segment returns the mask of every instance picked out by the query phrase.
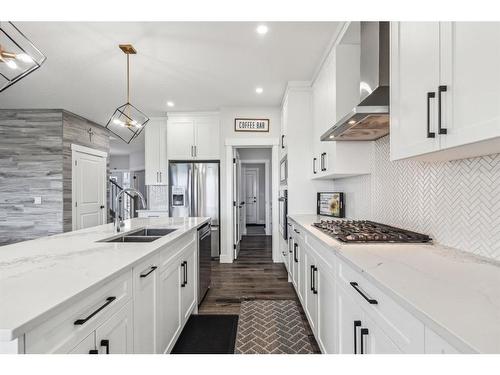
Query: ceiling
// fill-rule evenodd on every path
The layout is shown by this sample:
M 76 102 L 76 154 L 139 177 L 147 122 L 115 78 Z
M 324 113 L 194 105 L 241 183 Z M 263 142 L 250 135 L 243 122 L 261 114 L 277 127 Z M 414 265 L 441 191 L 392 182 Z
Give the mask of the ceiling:
M 266 23 L 270 31 L 264 36 L 255 32 L 258 23 L 254 22 L 56 22 L 20 22 L 15 25 L 21 29 L 47 57 L 45 64 L 37 71 L 0 94 L 0 108 L 64 108 L 104 126 L 116 107 L 126 102 L 126 57 L 118 47 L 119 43 L 132 43 L 139 53 L 131 56 L 131 103 L 151 117 L 164 115 L 167 110 L 184 111 L 216 110 L 225 106 L 279 106 L 287 82 L 312 78 L 339 26 L 339 22 L 276 22 Z M 257 85 L 265 90 L 259 95 L 254 92 Z M 174 101 L 175 108 L 167 108 L 166 101 Z

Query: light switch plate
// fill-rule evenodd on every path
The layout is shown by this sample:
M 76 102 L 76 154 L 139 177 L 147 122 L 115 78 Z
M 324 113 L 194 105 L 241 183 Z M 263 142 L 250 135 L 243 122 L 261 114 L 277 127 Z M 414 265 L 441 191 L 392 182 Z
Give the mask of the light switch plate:
M 42 202 L 42 197 L 40 196 L 36 196 L 38 197 L 34 197 L 34 204 L 36 205 L 40 205 Z

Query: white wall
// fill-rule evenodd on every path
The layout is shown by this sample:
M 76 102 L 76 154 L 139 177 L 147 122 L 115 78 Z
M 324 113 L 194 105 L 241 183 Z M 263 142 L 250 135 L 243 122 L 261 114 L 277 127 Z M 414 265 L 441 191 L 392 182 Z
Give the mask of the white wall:
M 129 170 L 129 155 L 110 155 L 110 170 Z
M 145 154 L 144 150 L 140 150 L 140 151 L 130 153 L 129 158 L 129 167 L 131 171 L 135 171 L 144 170 L 145 168 Z
M 223 107 L 220 112 L 221 128 L 221 148 L 220 152 L 221 158 L 221 245 L 221 262 L 230 262 L 232 259 L 232 248 L 228 248 L 228 244 L 225 240 L 228 228 L 232 226 L 232 218 L 224 214 L 227 210 L 225 197 L 232 192 L 227 192 L 227 178 L 229 178 L 228 167 L 232 169 L 232 159 L 227 164 L 225 145 L 227 140 L 237 138 L 242 140 L 259 138 L 272 139 L 279 141 L 281 121 L 281 109 L 278 107 Z M 270 121 L 270 131 L 263 133 L 246 133 L 234 131 L 234 122 L 235 118 L 268 118 Z

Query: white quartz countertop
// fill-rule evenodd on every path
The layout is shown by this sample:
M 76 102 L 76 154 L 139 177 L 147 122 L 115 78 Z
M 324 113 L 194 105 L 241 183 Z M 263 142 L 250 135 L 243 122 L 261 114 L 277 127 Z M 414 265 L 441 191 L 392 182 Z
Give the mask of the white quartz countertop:
M 210 220 L 209 218 L 137 218 L 126 221 L 122 233 L 141 228 L 177 228 L 175 232 L 149 243 L 116 243 L 96 242 L 116 235 L 113 223 L 0 247 L 0 341 L 9 341 L 31 329 L 49 316 L 54 309 L 71 304 L 73 300 L 90 288 L 97 288 L 120 273 L 132 267 L 146 257 L 189 231 L 197 228 Z
M 467 352 L 500 353 L 500 262 L 487 259 L 454 249 L 432 244 L 349 244 L 341 243 L 312 226 L 313 223 L 326 218 L 313 215 L 289 215 L 293 220 L 305 230 L 326 244 L 343 260 L 356 269 L 426 325 L 459 349 Z

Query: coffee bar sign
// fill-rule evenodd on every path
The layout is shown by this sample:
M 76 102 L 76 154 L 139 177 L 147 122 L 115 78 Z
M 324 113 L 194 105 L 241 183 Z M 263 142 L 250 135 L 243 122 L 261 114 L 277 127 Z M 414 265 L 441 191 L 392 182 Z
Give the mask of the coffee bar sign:
M 270 123 L 269 119 L 257 119 L 239 118 L 235 118 L 235 132 L 269 132 L 269 127 Z

